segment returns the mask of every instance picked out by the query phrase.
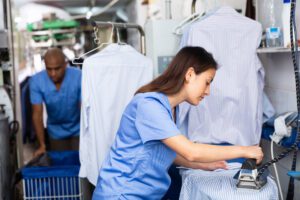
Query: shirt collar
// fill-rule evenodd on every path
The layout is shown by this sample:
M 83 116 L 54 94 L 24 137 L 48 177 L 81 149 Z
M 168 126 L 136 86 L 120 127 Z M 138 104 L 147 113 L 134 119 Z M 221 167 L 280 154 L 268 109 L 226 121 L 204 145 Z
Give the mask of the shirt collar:
M 62 88 L 64 88 L 64 86 L 68 80 L 70 75 L 69 74 L 70 67 L 71 66 L 67 65 L 65 71 L 64 77 L 60 87 L 59 91 L 62 91 Z M 46 70 L 45 69 L 45 74 L 46 78 L 50 84 L 51 85 L 50 88 L 53 88 L 51 89 L 57 91 L 55 84 L 51 79 L 48 74 Z
M 110 44 L 101 51 L 101 53 L 115 52 L 118 51 L 122 52 L 125 51 L 136 51 L 132 46 L 125 44 L 127 45 L 120 45 L 116 43 L 111 43 L 113 44 Z
M 172 119 L 173 119 L 173 115 L 171 105 L 170 103 L 167 95 L 163 93 L 157 93 L 162 96 L 162 101 L 161 101 L 163 104 L 167 109 Z M 176 121 L 176 125 L 178 121 L 178 118 L 179 106 L 176 106 L 175 109 Z

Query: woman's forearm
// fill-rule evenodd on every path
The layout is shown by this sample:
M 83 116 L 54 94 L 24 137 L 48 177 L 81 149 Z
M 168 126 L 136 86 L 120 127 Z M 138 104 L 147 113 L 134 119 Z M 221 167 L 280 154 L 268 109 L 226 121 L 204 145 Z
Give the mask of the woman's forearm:
M 187 160 L 183 157 L 179 155 L 177 155 L 174 161 L 175 164 L 181 166 L 188 168 L 197 169 L 198 169 L 195 163 L 193 162 L 191 162 Z
M 163 143 L 190 162 L 213 162 L 217 161 L 228 160 L 238 158 L 252 158 L 257 159 L 258 164 L 262 160 L 263 154 L 261 148 L 257 146 L 222 146 L 203 144 L 194 143 L 189 140 L 183 135 L 179 135 L 177 136 L 171 137 L 163 140 L 162 139 Z
M 199 169 L 211 171 L 211 170 L 220 169 L 227 169 L 227 163 L 225 161 L 221 161 L 208 163 L 192 162 L 187 160 L 183 157 L 179 155 L 177 155 L 174 161 L 175 164 L 181 166 L 188 168 L 195 169 Z
M 247 157 L 246 147 L 240 146 L 218 146 L 214 145 L 202 144 L 193 143 L 192 148 L 191 146 L 190 154 L 188 160 L 192 161 L 193 162 L 211 162 L 223 160 L 228 160 L 236 158 Z

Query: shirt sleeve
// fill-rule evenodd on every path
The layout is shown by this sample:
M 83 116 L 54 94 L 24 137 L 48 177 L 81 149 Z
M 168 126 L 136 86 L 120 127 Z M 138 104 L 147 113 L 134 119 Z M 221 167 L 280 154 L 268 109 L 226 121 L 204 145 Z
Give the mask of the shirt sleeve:
M 137 104 L 136 119 L 135 124 L 143 143 L 154 140 L 160 140 L 172 137 L 180 134 L 180 132 L 176 125 L 172 120 L 171 116 L 168 111 L 166 107 L 159 101 L 155 99 L 147 98 Z
M 30 100 L 31 104 L 42 104 L 43 102 L 42 94 L 36 79 L 32 77 L 31 77 L 29 81 L 30 91 Z

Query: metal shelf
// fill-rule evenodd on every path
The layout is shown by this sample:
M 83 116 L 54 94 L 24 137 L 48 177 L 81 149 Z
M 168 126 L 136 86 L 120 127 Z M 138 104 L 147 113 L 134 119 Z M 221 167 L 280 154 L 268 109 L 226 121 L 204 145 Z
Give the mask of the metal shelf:
M 49 47 L 54 46 L 67 46 L 74 45 L 76 41 L 75 36 L 77 29 L 71 28 L 73 29 L 62 29 L 46 30 L 29 32 L 28 35 L 30 38 L 30 45 L 35 48 Z M 69 38 L 67 38 L 59 40 L 54 37 L 55 34 L 68 34 L 69 36 Z M 38 41 L 34 40 L 33 37 L 36 36 L 47 36 L 48 38 L 49 39 Z
M 261 48 L 257 49 L 257 53 L 287 53 L 291 52 L 291 49 L 290 48 L 278 47 L 273 47 L 271 48 Z M 300 49 L 298 46 L 298 51 L 300 51 Z
M 48 35 L 62 33 L 76 33 L 77 31 L 77 29 L 73 29 L 75 28 L 71 29 L 54 29 L 48 30 L 34 31 L 30 32 L 30 35 Z

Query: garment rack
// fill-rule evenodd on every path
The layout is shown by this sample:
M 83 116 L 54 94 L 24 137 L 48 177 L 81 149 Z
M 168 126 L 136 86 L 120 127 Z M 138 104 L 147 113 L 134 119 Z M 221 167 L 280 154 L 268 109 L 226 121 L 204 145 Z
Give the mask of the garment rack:
M 108 22 L 98 21 L 94 21 L 92 22 L 93 26 L 97 27 L 101 27 L 105 28 L 106 27 L 110 27 L 112 26 L 116 28 L 131 29 L 137 29 L 139 31 L 140 35 L 140 41 L 141 49 L 141 53 L 145 55 L 146 54 L 145 39 L 145 33 L 143 29 L 140 25 L 131 23 L 124 23 Z

